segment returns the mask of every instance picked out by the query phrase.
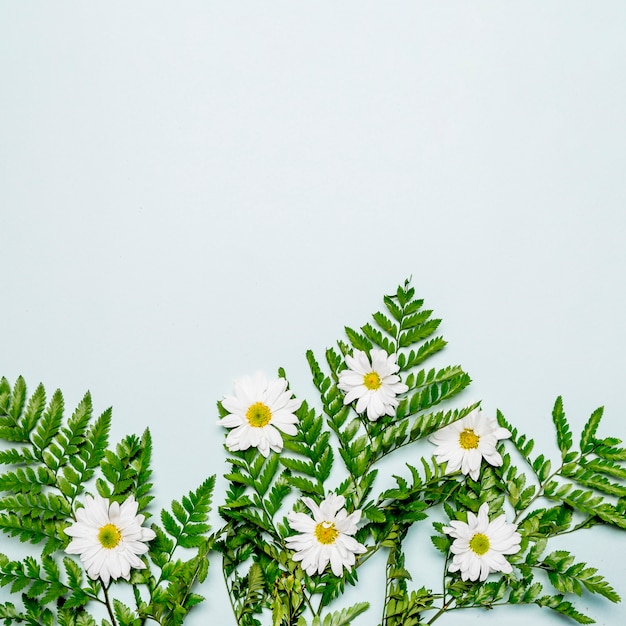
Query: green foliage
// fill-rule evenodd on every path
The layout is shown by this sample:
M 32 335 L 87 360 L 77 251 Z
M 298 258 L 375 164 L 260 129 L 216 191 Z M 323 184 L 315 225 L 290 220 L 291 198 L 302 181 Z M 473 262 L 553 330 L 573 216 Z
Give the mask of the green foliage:
M 343 593 L 344 585 L 356 583 L 356 569 L 338 578 L 328 571 L 308 577 L 290 557 L 283 541 L 293 533 L 282 511 L 294 496 L 307 496 L 319 504 L 331 491 L 346 497 L 346 511 L 361 510 L 365 521 L 355 538 L 361 542 L 372 540 L 366 555 L 357 560 L 357 567 L 378 550 L 393 547 L 401 558 L 401 545 L 409 527 L 427 518 L 427 510 L 446 501 L 461 482 L 446 475 L 442 465 L 423 461 L 421 471 L 407 464 L 408 477 L 398 476 L 396 489 L 377 489 L 378 464 L 408 445 L 417 443 L 444 426 L 465 416 L 477 406 L 458 408 L 445 406 L 469 384 L 470 378 L 459 366 L 419 369 L 430 358 L 442 351 L 446 341 L 435 335 L 441 322 L 422 306 L 408 282 L 393 294 L 384 298 L 385 310 L 374 313 L 371 321 L 356 329 L 346 328 L 347 343 L 339 340 L 337 347 L 326 350 L 324 367 L 310 350 L 306 353 L 315 386 L 319 392 L 323 412 L 322 416 L 305 401 L 297 412 L 298 428 L 295 436 L 283 436 L 284 450 L 279 457 L 271 453 L 267 459 L 254 450 L 230 453 L 231 470 L 225 476 L 229 483 L 225 504 L 219 510 L 228 524 L 218 546 L 223 553 L 225 575 L 238 624 L 257 624 L 264 609 L 271 609 L 274 625 L 305 623 L 304 611 L 316 597 L 321 611 Z M 355 411 L 354 406 L 344 404 L 345 393 L 337 387 L 341 371 L 346 367 L 345 356 L 355 350 L 371 351 L 372 347 L 396 354 L 400 377 L 409 389 L 399 400 L 395 417 L 384 416 L 373 423 Z M 399 614 L 411 619 L 432 604 L 421 591 L 407 592 L 399 581 L 394 601 Z M 252 581 L 261 582 L 254 574 L 256 564 L 262 565 L 263 583 L 250 598 L 245 591 Z M 318 611 L 313 616 L 315 624 L 335 623 L 322 620 Z M 293 509 L 309 514 L 299 499 Z M 302 578 L 301 587 L 292 581 L 297 571 Z M 218 403 L 219 416 L 224 417 L 228 412 Z M 276 567 L 268 568 L 268 558 Z
M 145 570 L 134 570 L 130 580 L 137 606 L 130 608 L 116 598 L 107 603 L 105 589 L 99 580 L 86 579 L 83 567 L 77 560 L 59 554 L 70 541 L 64 530 L 72 523 L 82 495 L 94 484 L 101 496 L 121 503 L 133 495 L 144 518 L 149 516 L 148 506 L 153 499 L 150 464 L 152 444 L 148 429 L 141 437 L 129 434 L 112 451 L 108 443 L 111 409 L 94 418 L 91 397 L 87 393 L 68 420 L 64 420 L 64 401 L 60 391 L 56 391 L 48 403 L 42 384 L 29 399 L 25 382 L 19 377 L 13 388 L 4 377 L 0 382 L 0 437 L 7 443 L 0 452 L 0 463 L 5 469 L 0 475 L 0 527 L 5 534 L 33 544 L 45 542 L 39 558 L 31 556 L 19 561 L 0 554 L 0 585 L 20 597 L 20 606 L 10 603 L 0 604 L 0 617 L 6 625 L 19 623 L 56 626 L 96 626 L 96 621 L 88 611 L 90 605 L 103 603 L 110 608 L 109 619 L 101 622 L 118 626 L 143 626 L 148 617 L 160 624 L 178 626 L 189 611 L 203 599 L 191 589 L 207 577 L 208 554 L 213 542 L 208 521 L 214 478 L 209 478 L 196 490 L 172 504 L 172 511 L 162 513 L 163 528 L 153 523 L 157 538 L 151 543 L 148 555 L 155 568 L 144 558 Z M 186 560 L 177 557 L 177 548 L 184 549 Z
M 559 396 L 556 400 L 552 414 L 553 421 L 556 429 L 557 443 L 560 450 L 562 458 L 565 459 L 572 446 L 572 438 L 569 426 L 565 417 L 565 414 L 563 410 L 562 398 Z
M 596 439 L 595 435 L 603 412 L 601 408 L 594 411 L 581 432 L 579 452 L 572 449 L 572 438 L 563 408 L 562 398 L 558 397 L 553 412 L 553 419 L 557 433 L 557 441 L 561 454 L 561 463 L 553 469 L 551 461 L 542 455 L 531 457 L 534 442 L 522 435 L 498 413 L 498 423 L 512 432 L 512 442 L 531 468 L 537 479 L 537 486 L 526 492 L 524 500 L 516 487 L 516 477 L 518 470 L 510 464 L 510 457 L 505 457 L 503 466 L 507 471 L 506 477 L 509 487 L 509 500 L 518 513 L 523 511 L 540 496 L 560 502 L 590 517 L 589 523 L 603 523 L 626 529 L 626 518 L 606 496 L 625 497 L 626 486 L 612 479 L 622 479 L 626 477 L 626 468 L 622 462 L 626 460 L 623 448 L 619 448 L 620 440 L 613 438 L 602 440 Z
M 266 458 L 254 450 L 231 453 L 227 501 L 220 510 L 228 525 L 219 546 L 224 556 L 224 571 L 238 625 L 259 625 L 265 611 L 271 610 L 273 626 L 334 624 L 329 615 L 323 620 L 320 613 L 343 593 L 345 584 L 355 584 L 358 569 L 379 549 L 387 552 L 385 600 L 381 626 L 394 626 L 430 623 L 446 612 L 469 608 L 492 608 L 505 604 L 536 604 L 584 624 L 588 618 L 577 610 L 566 596 L 592 592 L 617 602 L 617 594 L 595 569 L 559 556 L 559 551 L 544 556 L 549 539 L 603 523 L 623 528 L 626 509 L 625 467 L 626 453 L 616 438 L 597 439 L 602 409 L 595 411 L 583 428 L 577 452 L 560 397 L 551 411 L 560 458 L 558 463 L 543 454 L 533 455 L 534 441 L 518 431 L 498 413 L 498 423 L 511 432 L 512 452 L 504 442 L 498 445 L 503 465 L 494 467 L 484 463 L 478 480 L 447 473 L 445 465 L 421 455 L 400 474 L 392 476 L 396 485 L 377 488 L 381 464 L 404 447 L 417 444 L 441 428 L 463 418 L 479 406 L 454 407 L 449 405 L 471 382 L 460 366 L 424 367 L 447 344 L 435 334 L 440 325 L 407 282 L 384 300 L 384 309 L 373 314 L 371 321 L 357 329 L 346 326 L 346 338 L 327 350 L 322 362 L 310 351 L 306 355 L 321 403 L 322 415 L 304 401 L 297 413 L 299 424 L 296 436 L 284 436 L 284 453 Z M 405 565 L 404 542 L 413 527 L 429 517 L 431 510 L 443 510 L 453 520 L 467 521 L 468 511 L 477 512 L 482 503 L 488 503 L 491 519 L 512 509 L 521 539 L 520 553 L 508 557 L 514 573 L 482 581 L 464 581 L 446 569 L 441 594 L 422 586 L 412 587 L 413 575 Z M 327 571 L 309 576 L 291 558 L 283 541 L 294 532 L 282 514 L 297 495 L 293 510 L 310 514 L 300 501 L 303 495 L 318 503 L 331 492 L 346 496 L 346 511 L 362 510 L 362 523 L 354 538 L 368 547 L 365 555 L 357 557 L 355 567 L 339 578 Z M 376 348 L 395 355 L 401 380 L 409 389 L 399 397 L 395 414 L 372 421 L 344 401 L 345 393 L 337 387 L 348 356 L 359 350 L 369 353 Z M 435 521 L 432 544 L 450 563 L 452 540 L 444 533 L 445 524 Z M 556 592 L 546 596 L 535 575 L 540 570 Z M 527 468 L 513 462 L 519 452 Z M 313 622 L 306 621 L 307 607 Z M 553 506 L 538 506 L 552 500 Z M 227 414 L 218 404 L 221 417 Z
M 17 560 L 0 554 L 0 583 L 17 602 L 0 604 L 0 621 L 6 625 L 97 626 L 90 609 L 97 603 L 109 613 L 100 626 L 182 625 L 190 611 L 204 599 L 194 588 L 206 580 L 212 550 L 220 551 L 224 578 L 237 626 L 347 626 L 368 609 L 368 601 L 334 610 L 347 585 L 357 585 L 360 568 L 379 552 L 386 555 L 383 611 L 378 626 L 414 626 L 433 623 L 451 611 L 525 604 L 546 609 L 579 624 L 594 623 L 573 604 L 590 593 L 618 603 L 620 596 L 596 568 L 579 561 L 569 551 L 549 547 L 554 538 L 604 524 L 618 530 L 626 528 L 626 449 L 617 437 L 599 437 L 603 408 L 593 411 L 575 442 L 560 396 L 552 409 L 557 454 L 535 451 L 535 443 L 497 412 L 497 423 L 511 432 L 510 441 L 503 440 L 496 446 L 503 463 L 493 466 L 484 461 L 475 480 L 433 458 L 428 436 L 468 415 L 480 405 L 454 406 L 471 381 L 460 365 L 438 365 L 446 341 L 438 334 L 441 323 L 406 280 L 361 327 L 345 327 L 345 335 L 319 359 L 310 350 L 306 355 L 320 403 L 300 402 L 295 435 L 282 433 L 283 451 L 265 456 L 254 448 L 229 452 L 226 497 L 219 510 L 225 525 L 212 535 L 209 520 L 215 477 L 211 477 L 163 510 L 150 525 L 155 535 L 142 559 L 145 568 L 133 569 L 127 582 L 119 580 L 105 588 L 100 580 L 90 580 L 78 560 L 62 553 L 70 539 L 63 531 L 72 523 L 85 493 L 97 491 L 104 498 L 121 503 L 133 495 L 141 515 L 148 519 L 153 498 L 151 433 L 125 436 L 114 448 L 109 445 L 110 409 L 95 417 L 89 393 L 66 420 L 63 396 L 58 390 L 48 399 L 41 384 L 29 398 L 24 380 L 0 380 L 0 529 L 9 537 L 40 546 L 39 555 Z M 329 567 L 309 575 L 286 546 L 297 531 L 290 526 L 291 512 L 313 517 L 312 510 L 332 493 L 345 497 L 345 514 L 361 515 L 354 538 L 366 551 L 355 555 L 355 564 L 336 576 Z M 469 522 L 485 503 L 491 520 L 503 515 L 519 532 L 520 551 L 505 556 L 511 567 L 484 580 L 465 580 L 451 567 L 454 547 L 450 528 Z M 376 349 L 393 357 L 406 392 L 398 395 L 394 413 L 371 421 L 339 387 L 348 356 Z M 441 557 L 442 571 L 431 589 L 424 584 L 419 556 L 405 553 L 407 536 L 431 534 L 427 548 Z M 129 584 L 133 594 L 116 597 L 117 584 Z M 229 412 L 218 402 L 219 417 Z M 399 465 L 400 453 L 410 460 Z M 393 476 L 388 462 L 396 459 Z
M 159 578 L 138 575 L 139 580 L 145 579 L 151 598 L 147 605 L 140 604 L 139 616 L 150 617 L 159 623 L 175 626 L 182 624 L 185 617 L 192 608 L 204 600 L 204 597 L 190 591 L 198 583 L 202 583 L 206 578 L 208 570 L 208 555 L 215 538 L 209 535 L 210 527 L 208 520 L 216 477 L 212 476 L 204 481 L 195 491 L 191 491 L 179 501 L 173 499 L 170 511 L 161 510 L 161 526 L 153 522 L 152 528 L 156 534 L 156 538 L 151 542 L 148 554 L 150 559 L 161 571 Z M 179 547 L 192 551 L 190 558 L 182 559 L 176 557 Z
M 329 478 L 333 465 L 334 457 L 332 448 L 329 444 L 330 432 L 324 430 L 323 420 L 313 409 L 309 410 L 307 403 L 303 402 L 297 413 L 299 420 L 299 427 L 295 436 L 285 441 L 285 449 L 294 453 L 294 456 L 280 455 L 280 462 L 289 471 L 284 474 L 286 484 L 303 492 L 319 497 L 323 497 L 325 493 L 324 483 Z M 275 507 L 270 501 L 270 509 L 274 511 Z
M 597 524 L 606 524 L 626 529 L 624 513 L 619 507 L 619 503 L 626 493 L 626 487 L 620 481 L 626 477 L 625 456 L 617 438 L 598 439 L 596 436 L 603 412 L 601 408 L 594 411 L 583 427 L 578 451 L 574 449 L 571 431 L 564 412 L 562 399 L 558 397 L 552 413 L 560 456 L 560 464 L 554 464 L 542 454 L 532 457 L 534 442 L 522 435 L 498 413 L 498 423 L 512 432 L 511 441 L 528 465 L 535 477 L 535 484 L 526 485 L 528 478 L 513 465 L 509 454 L 503 454 L 503 466 L 494 470 L 506 487 L 507 500 L 515 510 L 523 545 L 528 548 L 522 561 L 519 554 L 509 558 L 528 582 L 527 586 L 514 587 L 509 596 L 509 603 L 531 602 L 558 612 L 579 623 L 593 623 L 592 619 L 577 610 L 572 602 L 564 598 L 569 594 L 582 595 L 585 591 L 603 596 L 613 602 L 621 601 L 618 594 L 596 569 L 575 561 L 575 557 L 565 550 L 555 551 L 542 558 L 549 538 L 589 528 Z M 549 596 L 539 596 L 540 588 L 536 582 L 534 596 L 525 595 L 532 579 L 531 569 L 543 570 L 557 593 Z M 531 506 L 541 497 L 557 503 L 548 508 Z M 581 515 L 582 521 L 574 522 Z
M 547 607 L 581 624 L 591 624 L 596 622 L 593 619 L 581 613 L 573 606 L 571 602 L 564 600 L 562 595 L 557 595 L 555 596 L 543 596 L 535 600 L 534 603 L 541 607 Z
M 149 494 L 152 489 L 150 463 L 152 450 L 151 433 L 146 429 L 141 438 L 134 435 L 126 436 L 116 447 L 115 452 L 107 450 L 104 455 L 100 468 L 104 478 L 99 478 L 96 483 L 100 495 L 114 501 L 123 501 L 132 493 L 139 504 L 139 509 L 143 511 L 154 497 Z
M 432 592 L 424 587 L 417 590 L 408 591 L 408 582 L 412 580 L 412 576 L 405 566 L 405 555 L 402 549 L 402 544 L 406 536 L 409 526 L 406 522 L 402 524 L 395 524 L 383 543 L 389 550 L 386 569 L 386 596 L 382 624 L 384 626 L 411 626 L 421 623 L 421 617 L 422 613 L 431 609 L 435 601 L 435 597 Z
M 255 626 L 261 623 L 256 617 L 265 609 L 272 609 L 274 624 L 293 623 L 302 612 L 302 596 L 297 585 L 293 583 L 293 574 L 278 557 L 284 550 L 284 536 L 287 530 L 279 514 L 285 500 L 294 486 L 303 486 L 303 493 L 316 493 L 324 479 L 326 452 L 316 445 L 317 440 L 308 438 L 312 434 L 319 434 L 319 423 L 304 402 L 297 412 L 302 422 L 312 429 L 309 433 L 301 433 L 289 441 L 289 450 L 302 452 L 306 447 L 305 459 L 270 454 L 267 458 L 253 449 L 231 453 L 229 460 L 233 469 L 224 476 L 230 481 L 225 502 L 219 511 L 227 523 L 217 548 L 223 553 L 223 571 L 237 623 L 243 626 Z M 227 413 L 219 403 L 218 408 L 222 416 Z M 307 441 L 311 441 L 311 449 L 306 448 Z M 307 477 L 315 475 L 315 482 Z
M 349 607 L 332 613 L 325 616 L 323 620 L 318 616 L 315 616 L 312 622 L 311 626 L 349 626 L 352 622 L 353 619 L 357 617 L 368 609 L 369 603 L 365 602 L 361 602 Z M 303 624 L 306 622 L 302 621 L 298 624 Z
M 307 355 L 315 386 L 319 391 L 329 427 L 337 437 L 340 456 L 353 483 L 358 483 L 361 478 L 367 476 L 375 463 L 403 447 L 425 438 L 437 430 L 469 413 L 475 406 L 460 409 L 432 411 L 434 407 L 453 398 L 469 385 L 471 378 L 458 366 L 450 366 L 439 369 L 414 369 L 445 346 L 445 341 L 440 337 L 432 338 L 441 321 L 432 318 L 432 311 L 422 309 L 423 301 L 414 298 L 414 290 L 407 281 L 395 294 L 384 298 L 386 311 L 373 313 L 373 324 L 366 324 L 358 331 L 346 328 L 349 344 L 338 342 L 340 353 L 331 348 L 326 353 L 326 363 L 331 373 L 325 375 L 311 351 Z M 384 349 L 388 354 L 396 353 L 400 377 L 409 389 L 400 399 L 394 417 L 384 416 L 373 423 L 354 412 L 354 408 L 343 405 L 344 394 L 337 387 L 340 372 L 347 367 L 342 356 L 354 350 L 368 351 L 373 347 Z
M 587 567 L 585 563 L 574 563 L 575 557 L 565 550 L 560 550 L 551 553 L 542 560 L 537 566 L 547 570 L 550 581 L 556 590 L 564 594 L 571 593 L 581 596 L 584 588 L 593 593 L 597 593 L 614 602 L 620 602 L 620 597 L 603 577 L 597 574 L 597 568 Z
M 417 590 L 408 591 L 395 586 L 389 592 L 385 608 L 385 626 L 413 626 L 422 622 L 422 613 L 432 609 L 435 599 L 432 593 L 424 587 Z
M 103 456 L 107 445 L 111 414 L 109 409 L 93 421 L 91 396 L 87 393 L 66 424 L 63 423 L 64 400 L 60 391 L 54 393 L 48 404 L 43 386 L 39 385 L 29 400 L 24 380 L 20 377 L 12 388 L 4 377 L 0 382 L 0 436 L 11 445 L 0 452 L 0 463 L 8 468 L 0 475 L 0 529 L 10 536 L 18 537 L 23 542 L 38 543 L 45 541 L 44 554 L 50 554 L 67 544 L 68 539 L 62 531 L 66 525 L 77 496 L 83 493 L 87 481 L 91 479 Z
M 32 620 L 40 619 L 54 624 L 54 609 L 43 609 L 48 604 L 64 609 L 57 614 L 58 624 L 75 623 L 67 620 L 70 612 L 75 616 L 87 615 L 85 609 L 88 603 L 96 599 L 93 587 L 85 586 L 82 567 L 68 557 L 62 559 L 63 568 L 53 557 L 44 556 L 39 560 L 33 557 L 27 557 L 21 561 L 11 561 L 4 555 L 0 555 L 0 585 L 8 587 L 11 593 L 20 593 L 24 611 L 18 611 L 13 604 L 4 605 L 4 611 L 0 607 L 0 616 L 5 618 L 5 624 L 19 623 L 23 620 L 27 623 L 40 623 Z M 88 623 L 80 620 L 77 624 Z

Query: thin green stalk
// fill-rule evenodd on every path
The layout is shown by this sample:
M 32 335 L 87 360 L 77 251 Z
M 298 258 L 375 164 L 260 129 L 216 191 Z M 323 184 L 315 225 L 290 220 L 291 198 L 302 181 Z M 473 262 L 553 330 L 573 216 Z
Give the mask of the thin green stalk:
M 434 616 L 427 622 L 427 626 L 432 624 L 437 620 L 449 609 L 448 605 L 444 604 Z
M 385 626 L 386 620 L 386 611 L 389 597 L 390 581 L 389 573 L 391 568 L 391 562 L 393 551 L 391 549 L 387 561 L 386 567 L 385 590 L 384 601 L 383 605 L 381 622 L 381 626 Z
M 225 564 L 225 558 L 226 557 L 222 556 L 222 572 L 225 585 L 228 593 L 229 603 L 230 603 L 232 612 L 239 625 L 239 620 L 235 606 L 233 602 L 232 593 L 232 589 L 229 584 L 228 577 L 226 573 Z
M 103 591 L 105 600 L 105 605 L 109 614 L 113 626 L 117 626 L 117 622 L 114 615 L 111 604 L 109 599 L 107 586 L 100 580 Z
M 303 597 L 307 606 L 312 614 L 314 615 L 315 613 L 309 597 L 305 594 L 304 589 L 303 592 Z
M 447 590 L 446 577 L 448 566 L 449 556 L 449 552 L 445 556 L 444 566 L 442 572 L 442 606 L 427 624 L 429 625 L 433 623 L 447 611 L 450 610 L 450 605 L 454 600 L 451 599 L 450 602 L 446 602 Z

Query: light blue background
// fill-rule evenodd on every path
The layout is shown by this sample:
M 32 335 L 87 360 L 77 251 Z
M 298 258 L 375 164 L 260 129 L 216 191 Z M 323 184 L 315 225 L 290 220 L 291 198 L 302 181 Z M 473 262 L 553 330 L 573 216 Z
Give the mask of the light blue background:
M 106 2 L 3 2 L 0 6 L 0 165 L 1 375 L 64 390 L 69 412 L 90 388 L 98 412 L 114 405 L 113 439 L 151 427 L 155 446 L 156 511 L 224 468 L 223 432 L 216 424 L 215 403 L 240 375 L 285 366 L 296 394 L 314 399 L 304 354 L 311 347 L 319 354 L 341 336 L 343 325 L 360 326 L 380 305 L 382 296 L 411 274 L 417 291 L 443 320 L 447 363 L 461 363 L 475 381 L 464 401 L 480 398 L 490 414 L 498 408 L 537 440 L 538 449 L 554 455 L 550 409 L 560 393 L 576 433 L 596 406 L 607 407 L 602 434 L 626 437 L 624 384 L 625 325 L 626 5 L 622 2 L 545 2 Z M 626 537 L 598 528 L 564 545 L 599 569 L 626 597 Z M 438 621 L 438 625 L 562 623 L 544 609 L 456 612 Z M 209 600 L 188 619 L 189 626 L 232 623 L 217 558 L 204 588 Z M 383 561 L 371 560 L 351 601 L 370 598 L 374 608 L 354 624 L 369 625 L 379 620 Z M 438 587 L 440 576 L 428 541 L 408 559 L 419 585 Z M 617 626 L 624 609 L 584 596 L 577 604 L 603 624 Z M 14 549 L 4 536 L 1 550 Z

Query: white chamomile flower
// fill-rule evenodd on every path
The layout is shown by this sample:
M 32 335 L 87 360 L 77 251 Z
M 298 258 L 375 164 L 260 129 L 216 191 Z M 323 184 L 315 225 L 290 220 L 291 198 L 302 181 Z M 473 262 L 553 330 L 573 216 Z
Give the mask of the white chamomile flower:
M 348 404 L 357 399 L 356 409 L 357 413 L 362 413 L 367 409 L 367 416 L 370 421 L 375 421 L 383 415 L 393 416 L 398 403 L 396 395 L 406 392 L 409 388 L 404 383 L 400 382 L 400 378 L 397 374 L 399 367 L 396 362 L 396 353 L 389 355 L 385 350 L 374 349 L 370 351 L 371 360 L 365 352 L 355 349 L 353 356 L 346 356 L 345 359 L 348 369 L 341 371 L 339 377 L 338 388 L 346 392 L 343 404 Z
M 252 377 L 246 376 L 234 382 L 235 396 L 225 396 L 221 405 L 230 413 L 217 422 L 222 426 L 233 429 L 226 438 L 226 445 L 230 451 L 244 450 L 255 446 L 266 458 L 270 451 L 280 452 L 284 444 L 279 430 L 290 435 L 295 435 L 297 431 L 296 425 L 298 420 L 294 413 L 301 405 L 301 401 L 292 398 L 291 393 L 287 391 L 287 381 L 281 378 L 270 381 L 261 372 Z
M 498 440 L 507 438 L 512 435 L 507 429 L 499 427 L 495 418 L 486 417 L 481 410 L 477 408 L 463 418 L 439 430 L 430 437 L 429 441 L 437 445 L 435 452 L 437 463 L 447 462 L 448 471 L 453 472 L 460 469 L 463 474 L 469 474 L 473 480 L 478 480 L 480 472 L 481 460 L 483 459 L 492 466 L 502 466 L 502 458 L 495 448 Z
M 73 538 L 64 551 L 70 554 L 78 554 L 90 578 L 95 579 L 99 577 L 106 586 L 111 579 L 129 578 L 131 568 L 142 569 L 146 567 L 143 561 L 137 556 L 145 553 L 149 550 L 145 542 L 155 539 L 155 531 L 142 527 L 145 517 L 137 514 L 138 504 L 132 495 L 120 505 L 117 501 L 110 504 L 108 500 L 98 495 L 93 496 L 86 495 L 83 508 L 76 510 L 76 521 L 63 532 Z
M 477 516 L 468 511 L 468 522 L 450 521 L 450 527 L 444 527 L 443 531 L 455 539 L 451 547 L 451 551 L 454 555 L 452 563 L 449 568 L 450 572 L 460 571 L 462 580 L 484 581 L 491 572 L 511 573 L 512 567 L 503 555 L 509 555 L 517 553 L 520 549 L 521 536 L 517 531 L 517 524 L 507 524 L 504 513 L 490 522 L 488 515 L 489 508 L 487 503 L 482 503 Z
M 366 552 L 366 548 L 351 536 L 356 532 L 362 511 L 358 510 L 348 515 L 344 507 L 345 497 L 330 493 L 318 506 L 311 498 L 303 497 L 302 501 L 313 512 L 313 518 L 303 513 L 290 512 L 287 516 L 291 528 L 301 533 L 286 539 L 287 547 L 294 550 L 293 561 L 300 561 L 303 569 L 310 575 L 322 573 L 330 562 L 332 572 L 337 576 L 342 576 L 344 566 L 347 570 L 355 564 L 355 555 Z

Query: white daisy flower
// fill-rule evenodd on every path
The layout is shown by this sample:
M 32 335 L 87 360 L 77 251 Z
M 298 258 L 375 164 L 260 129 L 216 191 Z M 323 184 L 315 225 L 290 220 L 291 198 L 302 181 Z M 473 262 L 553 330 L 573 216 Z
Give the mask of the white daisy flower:
M 491 572 L 511 573 L 512 567 L 503 555 L 516 554 L 520 549 L 521 536 L 517 531 L 517 525 L 506 523 L 505 514 L 501 515 L 490 522 L 488 516 L 489 507 L 487 503 L 482 503 L 477 516 L 468 511 L 468 523 L 454 520 L 450 522 L 450 527 L 444 527 L 443 531 L 455 539 L 451 547 L 451 551 L 454 555 L 452 563 L 449 568 L 450 572 L 460 571 L 463 580 L 484 581 Z
M 347 393 L 344 399 L 344 404 L 348 404 L 357 399 L 356 409 L 357 413 L 362 413 L 367 409 L 367 416 L 370 421 L 375 421 L 380 417 L 384 415 L 394 416 L 398 402 L 396 395 L 407 391 L 409 387 L 400 381 L 400 377 L 395 373 L 400 369 L 396 362 L 396 353 L 389 355 L 385 350 L 374 349 L 370 350 L 371 362 L 365 351 L 355 350 L 353 356 L 346 356 L 345 359 L 348 369 L 341 371 L 339 375 L 338 388 Z
M 301 405 L 301 400 L 293 399 L 291 393 L 287 391 L 287 381 L 281 378 L 270 381 L 261 372 L 252 377 L 246 376 L 234 382 L 235 396 L 225 396 L 221 405 L 230 413 L 217 422 L 222 426 L 233 429 L 226 438 L 226 445 L 230 451 L 244 450 L 255 446 L 266 458 L 271 450 L 281 453 L 283 442 L 279 430 L 290 435 L 295 435 L 297 431 L 296 425 L 298 420 L 294 413 Z
M 287 547 L 294 550 L 293 561 L 300 561 L 303 569 L 310 575 L 323 573 L 330 561 L 332 572 L 337 576 L 342 576 L 344 566 L 347 570 L 355 564 L 355 554 L 366 553 L 366 548 L 351 536 L 357 531 L 357 524 L 361 517 L 361 511 L 358 510 L 348 515 L 344 507 L 345 497 L 330 493 L 318 506 L 312 499 L 303 496 L 302 501 L 313 512 L 313 519 L 305 514 L 291 512 L 287 516 L 291 528 L 302 533 L 286 539 Z
M 87 495 L 84 502 L 84 507 L 76 511 L 76 521 L 63 532 L 73 538 L 65 550 L 68 554 L 78 554 L 90 578 L 95 579 L 99 577 L 106 586 L 111 579 L 129 578 L 131 568 L 144 569 L 145 565 L 138 556 L 149 551 L 146 542 L 155 538 L 155 531 L 142 527 L 145 517 L 137 514 L 138 504 L 132 495 L 121 504 L 114 502 L 110 504 L 108 500 L 98 495 L 93 496 Z
M 496 419 L 485 416 L 481 410 L 477 408 L 466 416 L 436 432 L 428 440 L 437 445 L 435 452 L 437 463 L 447 462 L 448 471 L 453 472 L 460 469 L 463 474 L 469 474 L 473 480 L 478 480 L 480 472 L 481 460 L 483 459 L 493 466 L 502 466 L 502 458 L 495 448 L 498 440 L 510 437 L 511 433 L 506 429 L 498 426 Z

